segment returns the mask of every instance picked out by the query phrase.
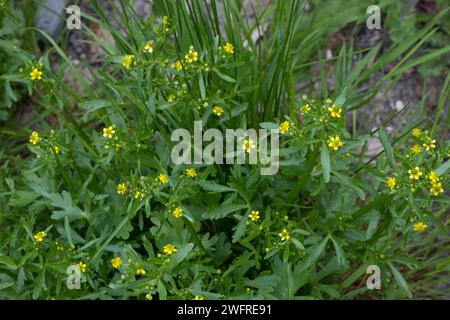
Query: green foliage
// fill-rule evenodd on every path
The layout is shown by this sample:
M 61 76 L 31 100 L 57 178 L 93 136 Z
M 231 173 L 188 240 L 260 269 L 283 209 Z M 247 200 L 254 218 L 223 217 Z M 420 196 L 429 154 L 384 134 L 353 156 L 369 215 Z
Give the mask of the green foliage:
M 112 19 L 95 0 L 91 2 L 96 15 L 84 15 L 86 20 L 99 25 L 99 32 L 83 29 L 105 57 L 99 69 L 89 68 L 87 78 L 70 60 L 64 50 L 43 31 L 31 32 L 48 40 L 53 49 L 37 59 L 28 54 L 18 56 L 22 70 L 16 76 L 27 87 L 42 115 L 53 115 L 59 123 L 53 126 L 40 116 L 41 131 L 22 130 L 29 139 L 27 157 L 20 164 L 13 155 L 0 153 L 2 180 L 0 186 L 0 298 L 15 299 L 151 299 L 297 299 L 406 298 L 439 295 L 433 289 L 435 278 L 449 269 L 446 256 L 448 199 L 450 142 L 436 135 L 435 129 L 412 130 L 422 124 L 410 124 L 395 138 L 384 128 L 389 122 L 367 135 L 349 133 L 346 120 L 350 111 L 362 108 L 377 93 L 382 83 L 402 74 L 411 61 L 421 64 L 445 53 L 419 60 L 409 59 L 432 34 L 439 15 L 418 32 L 380 53 L 378 45 L 364 53 L 354 53 L 351 46 L 344 46 L 331 73 L 336 75 L 337 85 L 330 89 L 324 81 L 321 88 L 307 95 L 295 85 L 306 79 L 312 83 L 316 77 L 305 71 L 305 65 L 315 64 L 312 52 L 323 44 L 323 37 L 341 26 L 339 21 L 326 22 L 305 14 L 300 1 L 277 1 L 269 4 L 252 22 L 247 21 L 242 1 L 212 1 L 208 9 L 199 1 L 156 1 L 155 10 L 160 16 L 142 20 L 124 0 Z M 194 121 L 203 120 L 204 130 L 212 127 L 224 132 L 228 128 L 280 128 L 280 170 L 275 176 L 260 175 L 261 164 L 175 165 L 171 160 L 171 132 L 181 127 L 193 132 Z M 382 291 L 372 292 L 365 287 L 366 268 L 373 263 L 382 268 Z M 73 264 L 81 271 L 81 289 L 74 290 L 67 288 L 67 268 Z M 395 66 L 367 91 L 360 90 L 373 73 L 394 62 Z M 384 149 L 368 160 L 365 151 L 370 139 L 379 139 Z M 80 88 L 72 88 L 63 77 L 68 72 Z M 344 21 L 359 21 L 358 9 Z M 265 34 L 257 41 L 251 35 L 258 31 Z M 31 75 L 42 71 L 41 80 Z M 320 71 L 326 81 L 328 70 Z M 410 151 L 415 144 L 421 152 Z M 317 30 L 307 36 L 308 28 Z

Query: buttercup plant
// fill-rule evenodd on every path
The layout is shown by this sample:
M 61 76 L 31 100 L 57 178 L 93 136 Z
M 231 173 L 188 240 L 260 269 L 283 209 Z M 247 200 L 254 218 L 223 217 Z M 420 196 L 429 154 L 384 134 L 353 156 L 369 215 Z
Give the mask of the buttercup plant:
M 269 36 L 253 40 L 251 27 L 235 1 L 211 1 L 210 8 L 196 0 L 187 2 L 163 1 L 160 16 L 141 20 L 129 5 L 124 5 L 125 14 L 112 23 L 96 0 L 91 3 L 96 16 L 84 14 L 82 18 L 97 24 L 101 33 L 112 35 L 106 39 L 93 32 L 87 33 L 105 57 L 97 68 L 88 68 L 91 77 L 84 77 L 54 40 L 52 50 L 42 57 L 22 57 L 23 70 L 18 73 L 46 116 L 54 115 L 56 125 L 42 117 L 40 126 L 25 129 L 24 143 L 27 147 L 22 172 L 8 182 L 7 190 L 1 193 L 6 205 L 8 226 L 0 237 L 0 278 L 7 284 L 0 289 L 0 297 L 32 299 L 292 299 L 413 298 L 422 291 L 413 280 L 429 272 L 441 275 L 448 263 L 444 251 L 437 249 L 436 239 L 448 239 L 447 227 L 450 143 L 438 128 L 442 121 L 438 114 L 433 122 L 408 123 L 401 134 L 385 130 L 391 119 L 365 135 L 349 125 L 367 100 L 362 85 L 366 79 L 364 67 L 356 58 L 383 67 L 390 56 L 380 61 L 374 52 L 355 57 L 356 65 L 340 66 L 339 83 L 331 87 L 324 81 L 319 89 L 301 84 L 311 76 L 297 78 L 296 73 L 311 58 L 306 52 L 320 44 L 307 36 L 301 50 L 295 49 L 295 36 L 304 27 L 300 1 L 280 1 L 266 12 L 272 18 Z M 381 270 L 381 290 L 370 291 L 365 285 L 365 272 L 373 264 Z M 80 289 L 66 287 L 69 266 L 76 266 L 81 273 Z M 367 144 L 373 139 L 381 141 L 380 153 L 367 156 Z M 81 89 L 70 86 L 63 77 L 70 70 Z M 401 74 L 402 65 L 390 72 Z M 270 19 L 264 13 L 254 19 Z

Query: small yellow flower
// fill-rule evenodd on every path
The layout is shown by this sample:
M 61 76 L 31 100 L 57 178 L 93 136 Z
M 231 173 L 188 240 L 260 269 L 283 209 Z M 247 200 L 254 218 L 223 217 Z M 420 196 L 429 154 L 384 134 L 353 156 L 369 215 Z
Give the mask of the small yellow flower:
M 336 135 L 337 136 L 331 137 L 329 138 L 328 142 L 328 146 L 335 151 L 337 151 L 343 144 L 343 143 L 340 138 L 340 137 Z
M 171 244 L 168 244 L 164 246 L 163 251 L 165 254 L 170 255 L 171 255 L 177 252 L 177 251 L 176 247 Z
M 171 94 L 167 97 L 167 102 L 170 103 L 174 101 L 176 97 L 175 95 Z
M 176 69 L 177 71 L 181 71 L 183 68 L 183 66 L 180 60 L 176 60 L 172 65 L 172 67 Z
M 38 132 L 34 131 L 33 131 L 30 136 L 29 138 L 29 142 L 33 144 L 34 145 L 35 145 L 40 141 L 40 137 Z
M 288 231 L 286 230 L 288 229 L 284 229 L 278 234 L 282 241 L 288 241 L 290 239 L 290 235 Z
M 422 134 L 422 130 L 419 128 L 414 128 L 411 133 L 412 136 L 416 138 L 420 138 Z
M 134 59 L 134 55 L 126 55 L 125 57 L 124 55 L 123 62 L 123 67 L 127 69 L 129 69 L 130 68 L 132 64 Z
M 149 293 L 148 292 L 145 296 L 145 299 L 148 300 L 152 300 L 153 298 L 151 294 Z
M 436 144 L 436 140 L 428 139 L 428 143 L 424 143 L 423 146 L 428 152 L 430 149 L 434 149 L 436 147 L 435 142 Z
M 280 133 L 283 134 L 288 132 L 290 128 L 290 124 L 289 121 L 285 121 L 281 123 L 279 127 Z
M 193 168 L 189 168 L 185 170 L 185 174 L 189 177 L 193 178 L 196 177 L 197 174 L 195 169 Z
M 212 111 L 216 116 L 220 117 L 224 112 L 223 108 L 219 106 L 214 106 L 216 107 L 213 107 Z
M 60 148 L 57 146 L 52 146 L 54 147 L 50 147 L 50 149 L 51 153 L 56 155 L 60 153 Z
M 143 200 L 143 199 L 145 195 L 145 193 L 140 191 L 136 191 L 134 194 L 134 198 L 137 200 Z
M 387 186 L 390 190 L 394 190 L 396 187 L 396 179 L 395 177 L 391 177 L 387 179 Z
M 250 153 L 252 149 L 256 148 L 255 147 L 254 143 L 252 139 L 245 139 L 243 144 L 242 148 L 245 152 Z
M 204 297 L 200 295 L 195 295 L 194 300 L 204 300 Z
M 229 54 L 233 54 L 234 52 L 234 46 L 230 43 L 226 43 L 223 48 L 226 53 Z
M 122 259 L 120 258 L 122 257 L 116 257 L 111 260 L 111 265 L 112 263 L 113 268 L 117 269 L 121 268 L 120 267 L 123 263 Z
M 33 68 L 29 75 L 30 75 L 31 80 L 35 81 L 36 80 L 41 80 L 42 78 L 42 76 L 43 72 L 37 68 Z
M 439 182 L 435 183 L 434 182 L 431 188 L 430 191 L 434 196 L 438 196 L 439 194 L 444 192 L 444 190 L 441 183 Z
M 190 51 L 186 54 L 185 58 L 188 63 L 192 63 L 197 61 L 198 59 L 198 52 L 192 50 L 188 50 Z
M 44 231 L 39 231 L 41 232 L 36 233 L 34 236 L 35 241 L 38 242 L 42 242 L 45 238 L 47 235 L 48 234 Z
M 114 134 L 115 136 L 116 131 L 115 129 L 115 125 L 113 125 L 106 128 L 103 128 L 103 137 L 109 138 L 109 139 L 113 138 Z
M 170 181 L 169 180 L 168 176 L 162 173 L 160 173 L 157 179 L 158 179 L 158 181 L 162 184 L 166 184 Z
M 168 18 L 168 16 L 163 16 L 162 21 L 163 24 L 166 25 L 169 23 Z
M 305 114 L 310 112 L 311 110 L 311 106 L 310 108 L 309 104 L 304 104 L 306 105 L 303 105 L 300 109 L 301 114 Z
M 408 170 L 409 178 L 412 180 L 419 180 L 419 179 L 423 174 L 423 172 L 421 172 L 419 167 L 415 167 L 414 169 Z
M 182 208 L 178 207 L 176 207 L 172 212 L 173 216 L 176 218 L 181 218 L 183 216 L 183 212 Z
M 145 269 L 141 268 L 138 268 L 136 271 L 136 275 L 145 275 L 146 273 Z
M 431 171 L 428 176 L 429 179 L 432 183 L 436 183 L 440 181 L 439 177 L 435 171 Z
M 419 154 L 422 150 L 422 148 L 418 145 L 417 144 L 415 145 L 410 149 L 412 153 Z
M 328 107 L 328 110 L 331 116 L 331 117 L 336 118 L 341 118 L 342 108 L 339 106 L 337 106 L 333 105 L 332 107 Z
M 126 190 L 127 192 L 127 187 L 125 183 L 120 183 L 119 185 L 118 183 L 117 189 L 117 193 L 121 195 L 125 194 Z
M 427 229 L 429 227 L 424 223 L 422 222 L 418 222 L 413 225 L 413 230 L 417 232 L 421 232 Z
M 87 264 L 85 263 L 82 262 L 84 261 L 80 261 L 77 265 L 79 269 L 82 273 L 85 273 L 87 268 Z
M 249 216 L 251 220 L 252 221 L 256 221 L 260 219 L 260 212 L 258 211 L 251 211 L 250 215 Z
M 145 46 L 144 45 L 143 51 L 149 53 L 153 53 L 154 49 L 154 42 L 152 41 L 148 41 Z

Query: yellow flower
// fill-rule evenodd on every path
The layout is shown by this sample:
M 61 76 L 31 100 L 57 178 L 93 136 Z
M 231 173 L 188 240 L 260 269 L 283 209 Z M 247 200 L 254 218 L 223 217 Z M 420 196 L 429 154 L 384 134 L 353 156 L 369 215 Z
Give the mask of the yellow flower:
M 35 241 L 38 242 L 42 242 L 45 238 L 47 235 L 48 234 L 44 231 L 39 231 L 41 232 L 36 233 L 34 236 Z
M 310 112 L 311 110 L 311 106 L 310 108 L 309 104 L 304 104 L 306 105 L 303 105 L 300 109 L 301 114 L 305 114 Z
M 134 198 L 137 200 L 141 200 L 143 199 L 145 195 L 144 193 L 140 191 L 136 191 L 134 194 Z
M 281 232 L 278 234 L 282 241 L 288 241 L 290 239 L 290 235 L 288 231 L 286 230 L 288 229 L 283 229 L 282 232 Z
M 41 80 L 42 78 L 42 76 L 43 72 L 37 68 L 33 68 L 29 75 L 30 75 L 31 80 Z
M 87 265 L 88 264 L 84 263 L 82 262 L 84 261 L 80 261 L 77 265 L 80 271 L 84 273 L 85 271 L 86 273 Z
M 224 48 L 224 51 L 228 54 L 233 54 L 234 52 L 234 46 L 230 43 L 226 43 L 223 48 Z
M 216 116 L 220 117 L 224 112 L 223 108 L 219 107 L 221 106 L 216 106 L 214 107 L 213 107 L 212 111 Z
M 416 138 L 420 138 L 422 134 L 422 130 L 419 128 L 414 128 L 411 133 L 412 136 Z
M 173 216 L 176 218 L 181 218 L 183 216 L 183 212 L 182 208 L 178 207 L 176 207 L 172 212 Z
M 168 176 L 162 173 L 160 173 L 157 179 L 158 179 L 161 184 L 166 184 L 170 181 L 169 180 Z
M 112 266 L 116 269 L 119 269 L 120 267 L 123 263 L 122 259 L 120 258 L 122 257 L 116 257 L 111 260 L 111 262 Z
M 125 193 L 127 190 L 126 184 L 124 183 L 120 183 L 119 185 L 118 183 L 117 189 L 117 193 L 121 195 L 125 194 Z
M 332 107 L 328 107 L 328 111 L 330 112 L 331 117 L 336 118 L 341 118 L 342 108 L 339 106 L 337 106 L 333 105 Z
M 182 64 L 180 60 L 176 60 L 172 65 L 172 67 L 176 69 L 177 71 L 181 71 L 183 68 Z
M 162 21 L 163 24 L 166 25 L 169 23 L 168 18 L 168 16 L 163 16 Z
M 439 177 L 435 171 L 431 171 L 428 176 L 429 179 L 432 183 L 436 183 L 440 181 Z
M 412 180 L 419 180 L 420 176 L 424 175 L 423 174 L 423 172 L 421 172 L 419 167 L 415 167 L 414 169 L 408 170 L 409 178 Z
M 436 147 L 435 142 L 436 144 L 436 140 L 433 140 L 429 138 L 428 141 L 428 143 L 424 143 L 423 146 L 428 152 L 430 149 L 434 149 Z
M 331 137 L 329 138 L 328 142 L 328 146 L 335 151 L 337 151 L 343 144 L 343 143 L 340 138 L 340 137 L 336 135 L 337 136 Z
M 245 139 L 243 144 L 242 148 L 245 152 L 250 153 L 252 149 L 256 148 L 255 147 L 254 143 L 252 139 Z
M 146 273 L 145 269 L 141 268 L 138 268 L 136 271 L 136 275 L 145 275 Z
M 430 191 L 434 196 L 438 196 L 439 194 L 444 192 L 444 189 L 442 188 L 442 184 L 439 182 L 435 183 L 433 183 L 432 188 L 431 187 Z
M 252 221 L 256 221 L 260 219 L 260 212 L 258 211 L 251 211 L 250 215 L 249 216 L 251 220 Z
M 422 150 L 422 148 L 418 145 L 417 144 L 410 148 L 411 152 L 412 152 L 416 154 L 419 154 Z
M 193 178 L 196 177 L 197 174 L 195 169 L 193 168 L 189 168 L 185 170 L 185 174 L 189 177 Z
M 143 51 L 149 53 L 153 53 L 154 49 L 154 42 L 152 41 L 148 41 L 145 46 L 144 45 Z
M 171 244 L 168 244 L 164 246 L 163 251 L 164 253 L 168 255 L 172 255 L 172 254 L 177 252 L 177 251 L 176 247 Z
M 40 141 L 40 137 L 38 133 L 39 132 L 33 131 L 30 136 L 29 138 L 29 142 L 33 144 L 34 145 L 35 145 Z
M 413 230 L 417 232 L 421 232 L 427 229 L 429 227 L 424 223 L 422 222 L 418 222 L 413 225 Z
M 396 179 L 395 177 L 391 177 L 387 179 L 387 186 L 390 190 L 394 190 L 396 187 Z
M 51 153 L 56 155 L 60 153 L 60 148 L 56 146 L 52 146 L 54 147 L 50 147 L 50 149 Z
M 198 59 L 198 52 L 192 50 L 188 50 L 190 51 L 186 54 L 185 59 L 186 59 L 188 63 L 192 63 L 197 61 Z
M 148 292 L 145 296 L 145 299 L 148 300 L 152 300 L 153 298 L 151 294 L 149 293 Z
M 167 98 L 167 102 L 170 103 L 174 101 L 176 96 L 172 94 L 170 94 Z
M 109 138 L 109 139 L 113 138 L 114 134 L 116 133 L 115 126 L 116 125 L 113 125 L 106 128 L 103 128 L 103 137 Z
M 126 55 L 125 57 L 124 55 L 123 62 L 123 67 L 127 69 L 129 69 L 131 66 L 133 62 L 134 58 L 134 56 L 132 55 Z
M 289 121 L 285 121 L 281 123 L 279 127 L 280 133 L 283 134 L 288 132 L 290 128 L 290 124 Z
M 204 300 L 204 297 L 200 295 L 195 295 L 194 300 Z

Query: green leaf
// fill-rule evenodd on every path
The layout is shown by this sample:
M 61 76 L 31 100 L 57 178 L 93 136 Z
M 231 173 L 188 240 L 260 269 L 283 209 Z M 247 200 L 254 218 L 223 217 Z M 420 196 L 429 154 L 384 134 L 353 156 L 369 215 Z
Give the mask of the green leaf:
M 107 101 L 109 100 L 104 100 L 98 99 L 100 100 L 92 100 L 79 103 L 79 106 L 87 111 L 88 113 L 100 109 L 104 108 L 111 105 L 111 102 Z
M 206 97 L 206 92 L 204 80 L 203 75 L 201 72 L 199 75 L 199 85 L 201 97 L 204 100 Z
M 275 275 L 267 275 L 263 276 L 260 276 L 253 280 L 249 280 L 245 281 L 245 286 L 247 286 L 255 288 L 269 292 L 272 292 L 274 287 L 275 287 L 279 284 L 281 280 L 279 276 Z
M 197 184 L 201 186 L 204 189 L 208 191 L 215 192 L 236 192 L 236 190 L 232 188 L 227 186 L 221 185 L 212 181 L 198 181 Z
M 331 171 L 329 154 L 328 149 L 325 143 L 323 143 L 321 148 L 320 159 L 322 167 L 323 178 L 324 178 L 325 183 L 328 183 L 330 180 L 330 171 Z
M 15 270 L 17 270 L 17 266 L 13 259 L 8 256 L 2 256 L 4 255 L 0 256 L 0 264 L 6 265 L 9 268 Z
M 395 160 L 392 147 L 388 137 L 383 127 L 380 127 L 379 133 L 379 137 L 382 145 L 383 145 L 384 149 L 385 152 L 388 160 L 393 164 Z
M 345 253 L 339 243 L 335 239 L 331 237 L 335 250 L 339 266 L 346 267 L 347 265 L 347 261 Z
M 329 236 L 326 236 L 319 244 L 315 246 L 307 257 L 304 263 L 303 268 L 303 269 L 307 269 L 314 264 L 315 264 L 318 259 L 323 252 L 329 239 Z
M 389 262 L 388 264 L 397 283 L 407 294 L 409 298 L 412 298 L 412 294 L 410 290 L 406 281 L 401 274 L 395 267 L 393 264 Z
M 178 250 L 177 251 L 173 256 L 171 262 L 177 264 L 184 260 L 191 250 L 193 249 L 194 245 L 191 243 L 189 243 L 189 244 Z
M 233 83 L 237 81 L 236 80 L 227 75 L 224 74 L 217 70 L 215 70 L 216 74 L 221 78 L 226 81 L 229 82 Z
M 225 204 L 220 206 L 213 208 L 210 209 L 203 214 L 203 217 L 211 219 L 218 219 L 226 217 L 227 215 L 231 213 L 248 207 L 247 206 L 246 204 Z
M 447 160 L 447 161 L 437 168 L 435 171 L 438 176 L 442 176 L 450 167 L 450 160 Z

